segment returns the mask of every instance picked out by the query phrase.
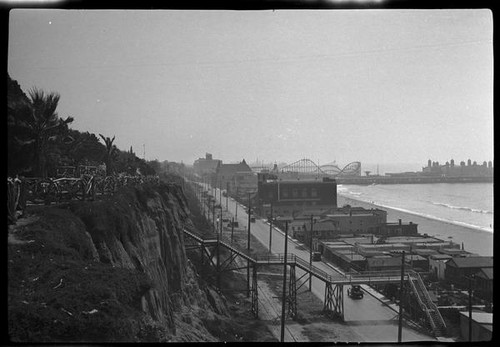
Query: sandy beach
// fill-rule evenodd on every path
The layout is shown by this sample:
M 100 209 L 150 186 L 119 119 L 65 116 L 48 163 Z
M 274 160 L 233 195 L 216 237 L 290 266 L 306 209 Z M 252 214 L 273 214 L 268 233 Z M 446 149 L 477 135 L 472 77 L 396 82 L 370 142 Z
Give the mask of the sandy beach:
M 484 256 L 493 256 L 493 233 L 489 232 L 448 223 L 400 211 L 353 199 L 339 194 L 337 197 L 337 205 L 342 206 L 346 204 L 367 208 L 378 208 L 387 211 L 387 222 L 397 222 L 400 218 L 404 224 L 410 222 L 418 224 L 418 231 L 421 235 L 426 233 L 431 236 L 447 241 L 451 240 L 456 243 L 460 244 L 464 243 L 464 249 L 472 253 Z

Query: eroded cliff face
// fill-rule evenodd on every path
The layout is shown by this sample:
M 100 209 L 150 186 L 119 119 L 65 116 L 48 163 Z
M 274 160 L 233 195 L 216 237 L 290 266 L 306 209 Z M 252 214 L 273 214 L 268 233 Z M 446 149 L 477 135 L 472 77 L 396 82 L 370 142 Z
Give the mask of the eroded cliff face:
M 108 200 L 70 204 L 63 208 L 39 208 L 30 215 L 37 220 L 19 227 L 13 232 L 22 242 L 9 244 L 9 310 L 9 332 L 14 341 L 128 341 L 213 341 L 217 339 L 206 330 L 206 323 L 228 315 L 224 300 L 211 288 L 200 285 L 196 272 L 185 255 L 183 228 L 191 223 L 182 188 L 176 184 L 163 184 L 125 189 Z M 36 323 L 41 332 L 29 331 L 29 326 Z

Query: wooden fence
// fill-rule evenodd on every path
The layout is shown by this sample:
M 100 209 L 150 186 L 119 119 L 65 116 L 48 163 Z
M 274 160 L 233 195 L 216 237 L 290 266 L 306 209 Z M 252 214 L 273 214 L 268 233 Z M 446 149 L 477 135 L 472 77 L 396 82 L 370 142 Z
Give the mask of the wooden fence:
M 27 205 L 33 205 L 42 204 L 49 205 L 53 203 L 57 203 L 74 200 L 94 200 L 104 196 L 112 195 L 120 188 L 126 186 L 132 186 L 147 183 L 159 183 L 159 176 L 127 176 L 123 175 L 101 176 L 82 175 L 81 177 L 39 178 L 7 177 L 7 186 L 8 224 L 14 224 L 17 220 L 18 216 L 22 214 Z

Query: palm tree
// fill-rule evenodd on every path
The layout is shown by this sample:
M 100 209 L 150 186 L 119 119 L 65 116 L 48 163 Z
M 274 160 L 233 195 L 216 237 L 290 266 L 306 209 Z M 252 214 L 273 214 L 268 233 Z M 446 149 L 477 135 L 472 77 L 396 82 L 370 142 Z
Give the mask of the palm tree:
M 118 150 L 116 146 L 113 143 L 115 139 L 115 135 L 111 140 L 109 137 L 106 137 L 101 134 L 99 134 L 100 136 L 103 140 L 106 147 L 105 157 L 106 171 L 106 175 L 109 176 L 113 173 L 112 164 L 113 161 L 116 155 Z
M 58 93 L 51 92 L 47 94 L 43 91 L 37 88 L 32 88 L 29 92 L 29 101 L 23 107 L 23 115 L 22 119 L 18 124 L 25 129 L 25 140 L 21 142 L 24 145 L 33 145 L 33 155 L 35 171 L 35 175 L 46 177 L 46 163 L 48 151 L 48 145 L 56 140 L 62 133 L 68 129 L 68 125 L 75 119 L 71 117 L 64 119 L 59 117 L 56 111 L 60 97 Z

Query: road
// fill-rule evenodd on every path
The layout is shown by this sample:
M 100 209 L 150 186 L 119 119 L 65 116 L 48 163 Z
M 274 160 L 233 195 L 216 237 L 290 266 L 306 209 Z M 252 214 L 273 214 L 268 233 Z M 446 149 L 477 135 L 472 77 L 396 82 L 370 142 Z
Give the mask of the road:
M 360 338 L 360 342 L 398 342 L 398 320 L 397 313 L 367 293 L 362 300 L 352 300 L 347 295 L 347 286 L 344 286 L 344 315 L 345 323 L 351 327 Z M 269 249 L 270 229 L 268 224 L 264 220 L 256 219 L 255 223 L 250 223 L 250 233 Z M 248 216 L 244 207 L 231 198 L 227 199 L 228 212 L 235 215 L 237 210 L 237 220 L 240 226 L 248 226 Z M 402 342 L 421 341 L 437 341 L 434 337 L 423 334 L 417 331 L 403 326 L 402 333 Z M 285 234 L 275 227 L 271 234 L 271 253 L 284 253 Z M 289 237 L 288 246 L 288 252 L 292 253 L 309 263 L 309 250 L 304 250 L 302 245 Z M 325 283 L 313 276 L 312 283 L 312 291 L 320 300 L 324 302 Z M 340 275 L 334 267 L 324 261 L 314 262 L 314 265 L 334 277 Z M 215 198 L 225 211 L 226 198 L 222 196 L 222 201 L 219 201 L 219 191 L 216 190 Z M 297 267 L 296 272 L 296 279 L 305 273 Z

